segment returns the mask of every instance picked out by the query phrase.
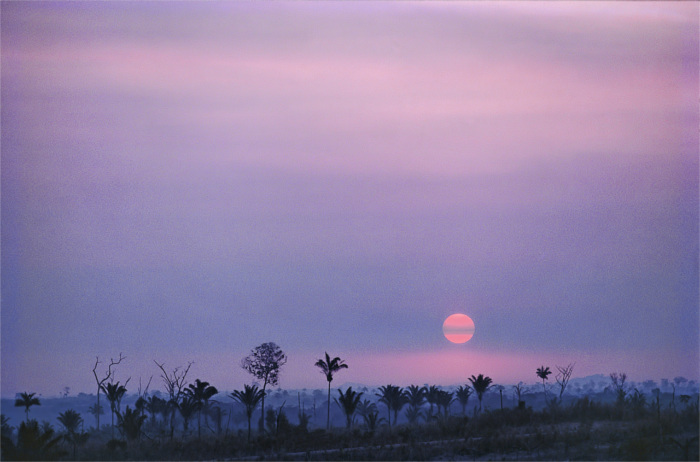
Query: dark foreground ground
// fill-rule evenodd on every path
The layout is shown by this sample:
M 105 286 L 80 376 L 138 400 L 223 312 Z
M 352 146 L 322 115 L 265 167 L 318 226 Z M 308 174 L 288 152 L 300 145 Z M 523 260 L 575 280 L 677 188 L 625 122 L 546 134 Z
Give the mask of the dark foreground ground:
M 469 417 L 436 415 L 427 421 L 423 418 L 413 424 L 403 423 L 392 428 L 380 420 L 374 427 L 360 418 L 352 429 L 310 430 L 282 419 L 269 425 L 264 436 L 253 432 L 250 443 L 244 430 L 218 434 L 205 430 L 200 436 L 196 420 L 188 429 L 176 428 L 173 433 L 165 420 L 145 421 L 142 429 L 128 437 L 128 428 L 105 426 L 99 431 L 84 432 L 84 440 L 79 441 L 38 425 L 32 432 L 25 428 L 21 437 L 17 429 L 9 434 L 3 429 L 2 460 L 433 460 L 437 461 L 460 460 L 700 460 L 698 437 L 698 398 L 679 408 L 655 408 L 653 403 L 635 407 L 628 404 L 602 404 L 583 398 L 567 406 L 553 405 L 539 411 L 524 407 L 481 412 Z

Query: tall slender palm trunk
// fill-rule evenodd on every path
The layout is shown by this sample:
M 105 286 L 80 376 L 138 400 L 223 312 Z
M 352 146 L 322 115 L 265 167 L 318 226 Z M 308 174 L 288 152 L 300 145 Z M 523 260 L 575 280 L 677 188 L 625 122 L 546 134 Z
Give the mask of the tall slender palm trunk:
M 328 397 L 327 416 L 327 430 L 331 429 L 330 428 L 330 395 L 331 389 L 330 391 L 331 385 L 331 381 L 328 381 Z
M 545 378 L 543 378 L 543 385 L 544 397 L 546 403 L 547 401 L 547 392 L 545 382 Z

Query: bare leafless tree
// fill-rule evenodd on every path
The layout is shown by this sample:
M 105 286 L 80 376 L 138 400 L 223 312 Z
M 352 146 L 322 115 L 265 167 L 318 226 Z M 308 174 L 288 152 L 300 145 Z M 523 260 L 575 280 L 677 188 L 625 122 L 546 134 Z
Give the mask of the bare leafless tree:
M 145 390 L 144 388 L 142 392 L 142 381 L 140 376 L 139 378 L 138 397 L 142 397 L 148 394 L 148 391 L 153 377 L 152 375 L 149 379 L 148 383 L 146 385 Z
M 141 377 L 139 377 L 138 398 L 135 404 L 136 409 L 140 415 L 143 415 L 144 411 L 146 407 L 147 403 L 146 397 L 148 393 L 148 390 L 152 381 L 153 376 L 151 376 L 144 390 L 142 386 L 142 381 Z
M 565 366 L 555 366 L 558 371 L 555 377 L 555 379 L 560 389 L 559 396 L 560 403 L 561 402 L 563 394 L 568 384 L 574 369 L 575 363 L 571 363 Z
M 169 396 L 169 400 L 168 402 L 171 408 L 170 422 L 171 432 L 171 439 L 174 435 L 175 419 L 175 411 L 187 386 L 186 377 L 194 361 L 189 362 L 185 368 L 179 367 L 174 368 L 170 375 L 165 369 L 165 364 L 160 364 L 154 360 L 154 362 L 162 372 L 161 377 L 162 378 L 167 392 Z
M 627 378 L 626 373 L 622 372 L 618 373 L 614 372 L 609 375 L 611 380 L 611 389 L 615 392 L 617 399 L 618 406 L 624 404 L 625 398 L 627 391 L 625 388 L 625 382 Z
M 521 381 L 517 383 L 519 384 L 513 386 L 517 399 L 518 404 L 519 408 L 522 401 L 522 394 L 524 390 L 524 386 L 525 384 Z
M 98 379 L 97 368 L 100 363 L 99 356 L 96 357 L 96 362 L 92 370 L 96 381 L 97 387 L 97 410 L 101 409 L 100 408 L 100 392 L 108 380 L 112 379 L 114 371 L 112 369 L 113 366 L 120 364 L 122 360 L 127 358 L 120 353 L 118 360 L 115 361 L 114 359 L 110 358 L 110 363 L 107 370 L 105 377 L 101 379 Z M 98 431 L 100 427 L 99 417 L 100 413 L 98 412 L 96 414 L 97 426 Z

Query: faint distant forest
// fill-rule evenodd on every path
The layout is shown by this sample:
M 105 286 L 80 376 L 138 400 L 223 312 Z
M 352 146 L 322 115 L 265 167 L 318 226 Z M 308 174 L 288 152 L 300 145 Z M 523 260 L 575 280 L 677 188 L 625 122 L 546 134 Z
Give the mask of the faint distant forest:
M 332 382 L 349 367 L 343 359 L 326 354 L 315 363 L 323 389 L 290 391 L 279 388 L 279 378 L 288 358 L 280 347 L 270 342 L 255 347 L 240 363 L 253 379 L 241 389 L 225 393 L 203 379 L 190 377 L 191 363 L 169 368 L 154 360 L 163 389 L 151 391 L 152 380 L 134 385 L 129 378 L 123 383 L 114 380 L 116 369 L 124 367 L 124 355 L 105 361 L 97 357 L 94 365 L 95 393 L 71 396 L 68 387 L 60 398 L 43 399 L 30 392 L 19 393 L 14 400 L 3 400 L 1 460 L 467 460 L 699 460 L 698 428 L 700 403 L 697 384 L 682 377 L 661 382 L 630 383 L 624 372 L 614 372 L 583 383 L 571 380 L 575 364 L 537 368 L 527 380 L 536 380 L 535 384 L 497 385 L 485 374 L 465 375 L 465 384 L 453 388 L 427 384 L 402 387 L 389 384 L 376 388 L 361 386 L 333 389 Z

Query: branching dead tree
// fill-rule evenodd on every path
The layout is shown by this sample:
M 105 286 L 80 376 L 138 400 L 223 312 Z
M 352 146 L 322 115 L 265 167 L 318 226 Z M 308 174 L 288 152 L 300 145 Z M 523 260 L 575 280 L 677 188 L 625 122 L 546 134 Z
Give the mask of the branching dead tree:
M 566 366 L 555 366 L 558 371 L 555 377 L 556 382 L 560 388 L 559 397 L 559 401 L 561 402 L 563 394 L 568 384 L 572 374 L 575 364 L 576 363 L 571 363 Z
M 138 397 L 135 404 L 135 407 L 140 415 L 143 415 L 147 402 L 145 396 L 147 396 L 150 385 L 152 381 L 153 376 L 151 376 L 144 390 L 142 384 L 142 379 L 143 378 L 139 377 L 139 383 L 137 395 Z
M 142 384 L 141 377 L 139 377 L 138 397 L 142 397 L 148 393 L 149 388 L 152 381 L 153 376 L 151 376 L 145 388 L 142 393 Z
M 519 384 L 513 386 L 514 390 L 515 393 L 517 398 L 518 406 L 519 408 L 521 405 L 522 402 L 524 407 L 524 403 L 522 400 L 522 394 L 524 390 L 524 385 L 525 385 L 522 381 L 518 383 Z
M 183 390 L 187 388 L 186 377 L 194 361 L 190 361 L 185 368 L 177 367 L 170 374 L 165 370 L 164 363 L 160 364 L 154 360 L 154 362 L 162 372 L 161 376 L 167 392 L 169 396 L 169 404 L 171 408 L 171 417 L 170 421 L 171 431 L 171 439 L 174 435 L 175 419 L 175 411 L 180 402 L 180 399 L 184 393 Z
M 622 372 L 618 373 L 614 372 L 610 374 L 611 384 L 611 389 L 615 392 L 617 399 L 617 404 L 621 406 L 624 404 L 625 398 L 627 392 L 625 388 L 625 382 L 627 377 L 626 373 Z
M 92 370 L 96 381 L 97 387 L 97 410 L 99 411 L 100 407 L 100 392 L 104 386 L 105 383 L 112 378 L 114 371 L 112 371 L 112 367 L 120 364 L 122 360 L 127 358 L 120 352 L 118 360 L 116 361 L 110 357 L 110 363 L 106 374 L 104 378 L 100 380 L 97 373 L 97 368 L 100 363 L 99 356 L 96 357 L 96 362 Z M 96 413 L 97 426 L 98 431 L 100 427 L 99 416 L 99 412 Z

